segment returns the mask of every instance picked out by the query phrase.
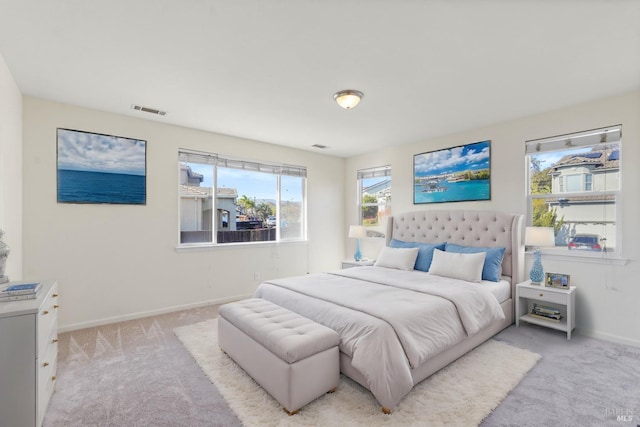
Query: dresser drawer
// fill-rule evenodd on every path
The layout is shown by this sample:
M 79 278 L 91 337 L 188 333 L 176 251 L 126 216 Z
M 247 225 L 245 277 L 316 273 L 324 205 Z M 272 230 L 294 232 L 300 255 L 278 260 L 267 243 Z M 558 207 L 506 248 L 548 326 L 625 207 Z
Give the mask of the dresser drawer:
M 566 305 L 567 301 L 567 294 L 563 292 L 559 291 L 551 291 L 542 287 L 539 289 L 534 289 L 522 287 L 519 290 L 519 296 L 522 298 L 527 298 L 559 304 L 563 304 Z
M 55 389 L 58 345 L 57 338 L 57 297 L 58 287 L 55 281 L 41 281 L 41 289 L 36 298 L 0 304 L 0 426 L 38 427 L 42 424 L 51 395 Z M 11 343 L 10 347 L 2 343 Z
M 42 422 L 55 386 L 57 369 L 57 342 L 48 347 L 46 354 L 41 359 L 37 360 L 37 415 L 38 425 L 42 425 Z
M 57 295 L 57 284 L 52 287 L 52 288 L 42 305 L 40 307 L 37 314 L 37 346 L 36 350 L 38 357 L 44 354 L 53 334 L 53 338 L 57 338 L 57 315 L 58 300 Z

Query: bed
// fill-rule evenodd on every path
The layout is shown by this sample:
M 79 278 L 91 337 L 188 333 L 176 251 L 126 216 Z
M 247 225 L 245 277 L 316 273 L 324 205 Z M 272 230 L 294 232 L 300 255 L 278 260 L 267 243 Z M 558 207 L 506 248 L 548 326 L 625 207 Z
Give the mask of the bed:
M 523 216 L 495 211 L 448 210 L 430 210 L 405 213 L 391 217 L 387 223 L 386 242 L 376 265 L 267 281 L 260 284 L 254 295 L 289 309 L 337 331 L 340 336 L 340 368 L 342 373 L 370 390 L 386 412 L 390 412 L 415 385 L 512 324 L 514 319 L 515 284 L 522 281 L 524 269 L 524 248 L 522 244 Z M 490 272 L 488 266 L 490 255 L 498 251 L 502 260 L 491 259 L 494 264 Z M 428 272 L 411 269 L 415 266 L 424 270 L 425 254 L 429 255 Z M 472 279 L 462 281 L 457 275 L 466 279 L 467 270 L 473 270 Z M 492 280 L 484 280 L 485 271 L 493 274 Z M 482 275 L 476 282 L 478 265 Z M 404 269 L 410 263 L 412 268 Z

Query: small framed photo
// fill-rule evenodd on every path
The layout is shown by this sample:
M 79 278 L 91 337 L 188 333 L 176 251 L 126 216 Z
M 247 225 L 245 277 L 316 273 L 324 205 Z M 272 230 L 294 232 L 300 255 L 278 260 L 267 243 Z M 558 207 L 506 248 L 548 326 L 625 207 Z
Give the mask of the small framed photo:
M 570 276 L 566 274 L 554 273 L 545 273 L 545 285 L 548 287 L 553 287 L 557 288 L 570 289 Z

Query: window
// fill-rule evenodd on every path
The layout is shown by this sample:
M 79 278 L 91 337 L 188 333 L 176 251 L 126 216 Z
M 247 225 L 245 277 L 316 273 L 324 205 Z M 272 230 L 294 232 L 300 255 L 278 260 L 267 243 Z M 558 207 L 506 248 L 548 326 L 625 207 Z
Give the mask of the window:
M 621 125 L 526 142 L 528 177 L 529 223 L 534 226 L 554 227 L 556 239 L 556 247 L 576 253 L 612 252 L 620 254 L 619 242 L 621 229 L 619 217 L 621 158 Z
M 585 191 L 591 191 L 592 189 L 592 174 L 588 173 L 589 174 L 585 174 Z
M 391 193 L 392 183 L 390 166 L 383 166 L 374 168 L 359 170 L 357 172 L 359 201 L 360 223 L 362 225 L 372 227 L 378 226 L 375 231 L 372 229 L 367 233 L 371 236 L 377 236 L 376 232 L 382 233 L 386 230 L 382 230 L 383 220 L 391 215 Z
M 212 154 L 181 150 L 179 154 L 180 233 L 179 244 L 203 243 L 218 244 L 249 242 L 300 240 L 305 239 L 306 179 L 306 168 L 299 166 L 274 164 L 227 158 Z
M 575 192 L 582 191 L 582 175 L 567 175 L 566 178 L 566 191 L 569 192 Z

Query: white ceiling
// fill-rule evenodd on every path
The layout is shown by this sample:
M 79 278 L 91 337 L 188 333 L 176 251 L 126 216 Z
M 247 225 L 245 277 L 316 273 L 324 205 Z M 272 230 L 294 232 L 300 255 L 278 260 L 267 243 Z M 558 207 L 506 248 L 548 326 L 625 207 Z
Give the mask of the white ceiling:
M 340 0 L 120 0 L 98 1 L 76 0 L 0 0 L 0 51 L 23 94 L 126 115 L 309 150 L 314 143 L 329 146 L 323 153 L 345 157 L 393 145 L 411 143 L 611 95 L 640 89 L 640 0 L 450 0 L 446 1 Z M 333 102 L 333 93 L 342 89 L 358 89 L 366 94 L 357 109 L 343 110 Z M 163 118 L 130 109 L 132 103 L 168 111 Z

